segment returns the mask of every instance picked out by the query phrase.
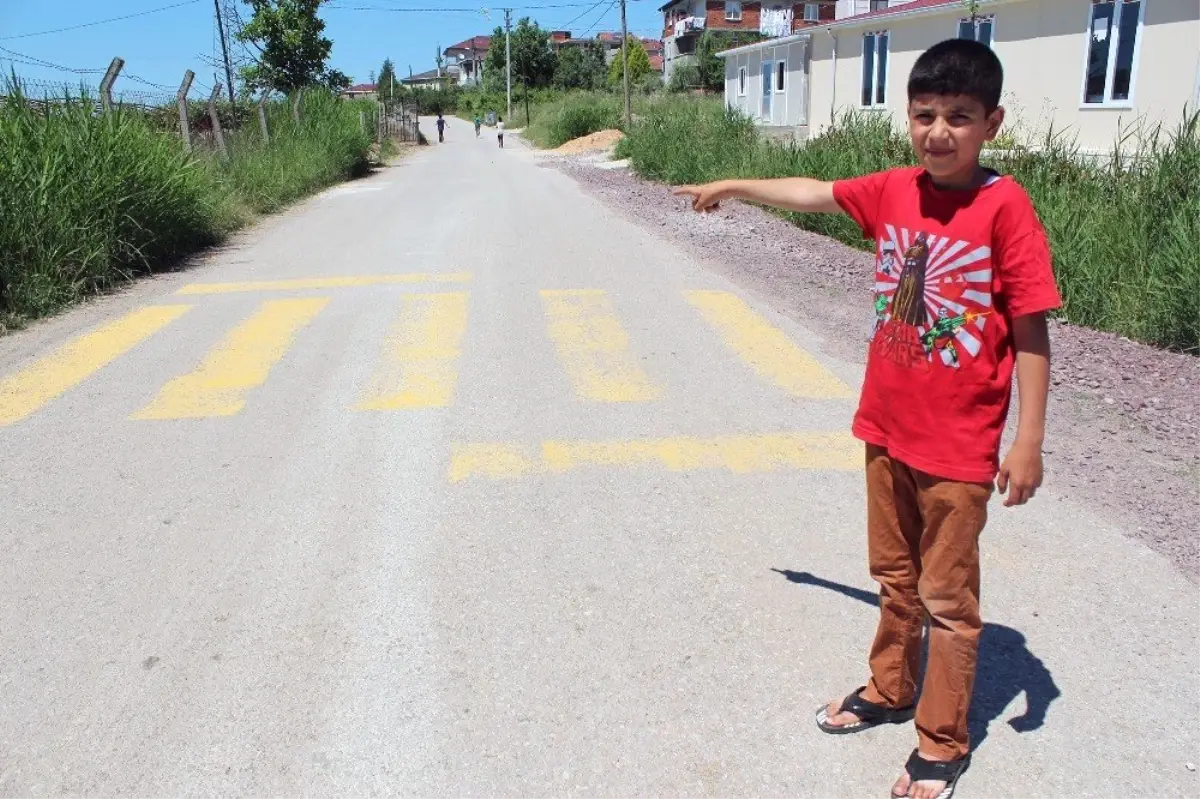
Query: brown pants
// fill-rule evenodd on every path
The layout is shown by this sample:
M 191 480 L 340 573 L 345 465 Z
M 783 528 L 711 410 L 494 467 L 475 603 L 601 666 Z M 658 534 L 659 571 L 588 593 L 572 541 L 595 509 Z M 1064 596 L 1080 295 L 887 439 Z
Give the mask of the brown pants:
M 880 583 L 881 618 L 870 655 L 871 681 L 861 697 L 868 701 L 896 707 L 910 706 L 915 698 L 924 620 L 930 618 L 928 656 L 915 722 L 923 755 L 955 760 L 969 753 L 967 718 L 973 688 L 981 623 L 979 607 L 980 581 L 978 538 L 985 525 L 992 485 L 944 480 L 909 467 L 889 456 L 887 449 L 868 444 L 866 455 L 869 565 L 872 578 Z

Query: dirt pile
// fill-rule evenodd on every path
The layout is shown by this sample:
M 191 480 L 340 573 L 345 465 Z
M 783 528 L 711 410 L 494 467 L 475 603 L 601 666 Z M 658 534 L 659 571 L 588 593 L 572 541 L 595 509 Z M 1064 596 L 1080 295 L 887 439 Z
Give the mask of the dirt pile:
M 608 149 L 624 138 L 624 134 L 619 130 L 613 129 L 606 129 L 566 142 L 552 152 L 568 155 L 580 154 Z

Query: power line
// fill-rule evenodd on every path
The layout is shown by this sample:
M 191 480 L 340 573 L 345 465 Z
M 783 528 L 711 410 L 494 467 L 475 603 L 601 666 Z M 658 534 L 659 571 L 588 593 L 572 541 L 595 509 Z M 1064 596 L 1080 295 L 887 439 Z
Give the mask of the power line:
M 598 18 L 594 21 L 590 27 L 581 34 L 578 38 L 586 38 L 591 32 L 597 28 L 604 19 L 617 5 L 617 0 L 613 0 L 609 3 L 608 7 L 603 10 Z
M 194 4 L 201 0 L 183 0 L 183 2 L 131 14 L 55 29 L 5 36 L 0 36 L 0 40 L 6 40 L 19 39 L 70 31 L 148 15 L 171 9 Z
M 396 7 L 329 5 L 324 8 L 340 10 L 427 13 L 484 13 L 487 9 L 476 7 Z M 510 6 L 509 10 L 538 10 L 568 8 L 584 8 L 592 4 L 585 3 L 564 3 Z
M 103 74 L 105 69 L 79 69 L 68 67 L 14 51 L 10 49 L 0 46 L 0 50 L 10 55 L 24 59 L 32 65 L 58 70 L 74 74 Z
M 570 21 L 555 27 L 558 27 L 565 30 L 570 28 L 577 21 L 608 1 L 609 0 L 599 0 L 599 1 L 586 10 L 582 12 Z

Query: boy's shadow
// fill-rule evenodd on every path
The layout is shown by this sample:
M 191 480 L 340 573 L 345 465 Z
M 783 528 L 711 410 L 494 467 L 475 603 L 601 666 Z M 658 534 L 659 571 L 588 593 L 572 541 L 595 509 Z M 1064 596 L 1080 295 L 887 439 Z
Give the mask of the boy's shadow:
M 1012 700 L 1022 692 L 1026 693 L 1026 712 L 1006 722 L 1019 733 L 1041 728 L 1050 705 L 1061 693 L 1048 669 L 1027 647 L 1024 635 L 1015 629 L 991 623 L 984 623 L 980 640 L 978 664 L 973 697 L 968 721 L 973 750 L 986 740 L 989 723 L 999 717 Z M 817 577 L 807 572 L 772 569 L 794 583 L 828 589 L 878 608 L 878 596 L 873 593 Z

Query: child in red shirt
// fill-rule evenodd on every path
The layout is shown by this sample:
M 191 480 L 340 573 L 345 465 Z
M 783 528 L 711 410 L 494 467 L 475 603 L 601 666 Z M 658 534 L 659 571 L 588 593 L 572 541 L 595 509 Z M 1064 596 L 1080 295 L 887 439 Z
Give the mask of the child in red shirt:
M 981 167 L 979 151 L 998 134 L 1005 113 L 999 104 L 1004 71 L 990 48 L 969 40 L 950 40 L 931 47 L 916 61 L 908 82 L 908 129 L 920 165 L 830 183 L 803 178 L 722 181 L 677 189 L 700 211 L 715 209 L 721 200 L 739 198 L 801 212 L 847 213 L 876 244 L 875 313 L 863 389 L 852 432 L 866 444 L 869 567 L 880 586 L 881 619 L 870 655 L 871 681 L 865 686 L 819 710 L 816 721 L 824 732 L 843 734 L 915 718 L 919 744 L 892 790 L 893 797 L 948 799 L 969 761 L 968 717 L 981 627 L 978 541 L 994 486 L 1006 493 L 1005 506 L 1023 505 L 1041 484 L 1044 423 L 1049 380 L 1049 349 L 1046 312 L 1060 306 L 1045 232 L 1025 191 L 1013 180 Z M 1003 464 L 998 457 L 1015 368 L 1020 400 L 1017 436 Z M 926 616 L 930 619 L 929 650 L 919 707 L 914 707 L 922 630 Z

